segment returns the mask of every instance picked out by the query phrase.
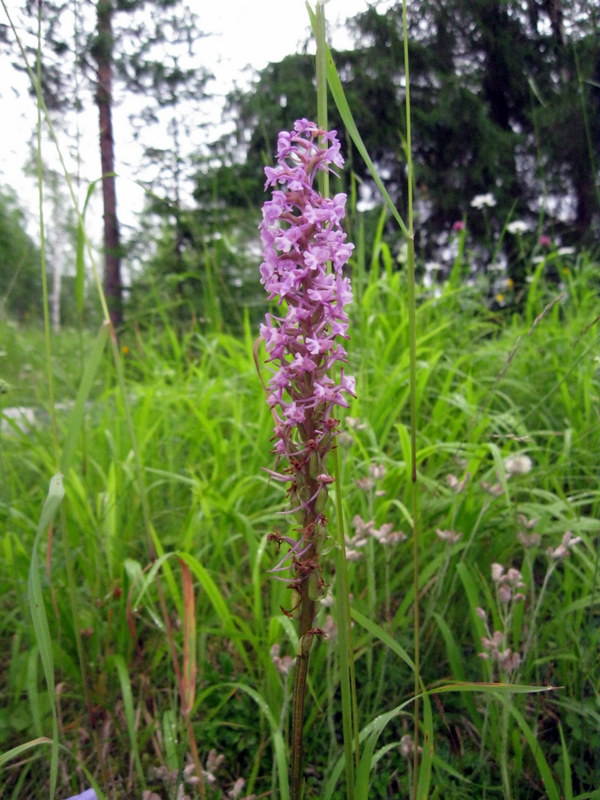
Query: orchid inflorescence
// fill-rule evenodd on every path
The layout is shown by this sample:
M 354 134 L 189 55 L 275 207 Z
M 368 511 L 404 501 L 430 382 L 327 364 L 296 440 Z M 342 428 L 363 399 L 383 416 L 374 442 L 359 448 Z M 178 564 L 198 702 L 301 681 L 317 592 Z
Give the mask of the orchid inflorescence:
M 288 463 L 280 471 L 267 470 L 273 479 L 289 483 L 291 511 L 302 524 L 298 539 L 274 534 L 270 538 L 289 544 L 291 549 L 272 571 L 284 571 L 293 565 L 295 572 L 294 589 L 317 570 L 318 543 L 325 521 L 323 513 L 328 487 L 334 480 L 327 470 L 326 456 L 332 445 L 338 423 L 334 415 L 335 406 L 348 407 L 347 395 L 355 396 L 355 380 L 341 369 L 338 379 L 332 377 L 332 367 L 347 360 L 346 352 L 337 339 L 348 339 L 348 318 L 345 308 L 352 300 L 350 280 L 341 273 L 353 250 L 340 224 L 345 214 L 346 195 L 340 193 L 331 198 L 322 196 L 313 185 L 319 171 L 330 172 L 344 164 L 336 131 L 323 131 L 307 119 L 299 119 L 291 132 L 281 132 L 278 137 L 276 167 L 265 167 L 267 180 L 264 188 L 273 187 L 272 196 L 263 206 L 263 218 L 260 229 L 264 252 L 260 273 L 265 289 L 283 310 L 281 315 L 268 313 L 260 331 L 270 358 L 266 361 L 276 366 L 268 385 L 268 402 L 275 420 L 274 453 Z

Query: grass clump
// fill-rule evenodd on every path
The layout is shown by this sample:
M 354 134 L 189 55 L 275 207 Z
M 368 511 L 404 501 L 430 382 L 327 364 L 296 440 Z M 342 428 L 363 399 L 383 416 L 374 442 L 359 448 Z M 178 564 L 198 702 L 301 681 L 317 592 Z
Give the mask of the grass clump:
M 39 544 L 39 573 L 51 638 L 55 698 L 44 687 L 38 640 L 32 633 L 25 594 L 37 523 L 52 465 L 51 427 L 42 414 L 31 429 L 3 428 L 1 505 L 2 699 L 0 731 L 3 752 L 48 735 L 55 701 L 60 743 L 57 785 L 65 797 L 93 777 L 107 798 L 141 797 L 144 791 L 171 798 L 181 784 L 189 796 L 222 797 L 245 781 L 243 795 L 285 796 L 285 740 L 295 642 L 284 585 L 265 576 L 275 557 L 266 537 L 278 524 L 284 491 L 265 474 L 272 423 L 253 365 L 252 339 L 190 329 L 181 339 L 168 327 L 159 332 L 131 332 L 122 339 L 125 402 L 107 350 L 95 373 L 65 484 L 63 510 Z M 421 552 L 422 682 L 429 689 L 456 682 L 499 681 L 515 688 L 497 696 L 463 691 L 433 695 L 432 797 L 591 797 L 598 784 L 598 521 L 599 387 L 596 264 L 582 255 L 559 286 L 540 275 L 518 306 L 492 310 L 479 288 L 446 284 L 417 289 L 418 414 L 417 467 L 422 486 Z M 357 397 L 346 416 L 339 445 L 345 516 L 348 526 L 358 708 L 365 743 L 371 721 L 411 699 L 411 669 L 393 648 L 411 653 L 414 590 L 411 586 L 407 329 L 403 272 L 372 268 L 352 308 L 353 336 L 350 367 L 357 378 Z M 305 743 L 308 764 L 306 796 L 339 796 L 334 774 L 342 749 L 338 709 L 339 671 L 335 626 L 325 603 L 316 622 L 330 637 L 315 644 Z M 411 782 L 411 704 L 390 717 L 368 765 L 369 797 L 407 796 Z M 36 330 L 1 323 L 11 406 L 44 404 Z M 3 797 L 40 796 L 49 788 L 48 749 L 42 743 L 4 762 L 0 791 Z M 70 331 L 56 337 L 55 361 L 60 401 L 74 397 L 82 372 Z M 123 403 L 129 403 L 149 512 L 148 530 Z M 196 688 L 188 724 L 180 711 L 182 678 Z M 194 741 L 204 769 L 216 778 L 200 792 L 190 741 Z M 519 694 L 523 685 L 561 687 L 543 694 Z M 68 407 L 57 420 L 61 438 L 70 428 Z M 23 352 L 38 380 L 22 380 Z M 193 610 L 186 592 L 185 563 L 195 598 Z M 195 624 L 191 650 L 189 613 Z M 66 576 L 70 557 L 75 581 Z

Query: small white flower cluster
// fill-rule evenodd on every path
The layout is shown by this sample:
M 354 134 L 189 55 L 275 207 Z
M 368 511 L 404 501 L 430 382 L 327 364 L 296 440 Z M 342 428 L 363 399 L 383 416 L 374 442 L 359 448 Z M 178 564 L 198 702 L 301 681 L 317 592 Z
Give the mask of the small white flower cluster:
M 148 771 L 148 775 L 151 780 L 159 781 L 168 786 L 174 787 L 180 781 L 180 773 L 178 769 L 170 770 L 164 765 L 157 768 L 151 767 Z M 179 783 L 177 795 L 177 800 L 188 800 L 189 796 L 185 794 L 184 783 L 193 786 L 199 785 L 201 778 L 195 774 L 194 763 L 190 762 L 184 767 L 182 776 L 183 780 Z M 202 777 L 204 781 L 212 786 L 217 780 L 209 766 L 212 753 L 216 756 L 216 751 L 211 750 L 207 759 L 207 767 L 203 772 Z M 160 800 L 160 795 L 150 791 L 146 791 L 143 795 L 143 800 Z M 225 758 L 224 755 L 218 757 L 217 768 Z
M 444 530 L 437 528 L 436 530 L 436 534 L 441 540 L 451 544 L 458 542 L 463 535 L 453 530 Z
M 385 469 L 384 465 L 373 462 L 369 466 L 369 476 L 364 478 L 356 479 L 355 482 L 356 486 L 362 490 L 367 492 L 371 490 L 375 487 L 377 481 L 383 479 L 385 476 Z M 379 497 L 385 495 L 385 490 L 375 490 L 375 496 Z
M 485 651 L 479 653 L 479 657 L 485 660 L 490 658 L 497 663 L 503 669 L 507 672 L 513 672 L 521 665 L 521 656 L 518 652 L 514 652 L 505 646 L 505 635 L 500 631 L 495 631 L 491 637 L 481 637 L 481 641 Z
M 504 493 L 504 489 L 500 483 L 494 483 L 494 484 L 485 481 L 481 481 L 480 485 L 483 490 L 494 497 L 499 497 Z
M 524 529 L 517 534 L 517 539 L 524 547 L 529 548 L 539 545 L 540 541 L 540 534 L 532 530 L 536 525 L 538 521 L 537 517 L 529 520 L 522 514 L 518 514 L 518 520 Z
M 399 748 L 401 756 L 406 759 L 410 759 L 413 755 L 415 749 L 414 742 L 410 734 L 405 734 L 400 738 Z M 419 745 L 418 750 L 419 754 L 422 752 L 422 748 Z
M 508 477 L 523 475 L 532 471 L 533 463 L 530 457 L 524 454 L 516 454 L 506 458 L 504 461 L 504 467 Z
M 525 588 L 522 578 L 521 572 L 515 568 L 509 568 L 506 572 L 503 566 L 498 563 L 493 563 L 491 567 L 492 579 L 496 585 L 499 600 L 503 603 L 507 604 L 512 601 L 517 602 L 524 600 L 525 596 L 520 591 L 515 593 L 515 590 Z
M 551 547 L 546 550 L 550 558 L 563 560 L 568 556 L 570 551 L 574 546 L 582 541 L 581 537 L 574 537 L 571 531 L 566 531 L 562 538 L 561 544 L 557 547 L 553 549 Z
M 512 672 L 519 668 L 523 658 L 520 653 L 506 646 L 506 635 L 502 631 L 496 630 L 491 634 L 486 612 L 483 608 L 476 608 L 476 614 L 485 624 L 487 636 L 480 637 L 484 650 L 478 654 L 479 658 L 486 660 L 491 659 L 507 672 Z M 509 580 L 516 581 L 519 585 L 524 586 L 520 581 L 520 574 L 518 570 L 510 570 L 505 574 L 502 566 L 495 563 L 492 567 L 492 576 L 496 575 L 495 582 L 499 582 L 513 572 Z M 510 614 L 503 622 L 508 630 Z M 523 595 L 515 595 L 514 602 L 523 599 Z
M 525 454 L 515 454 L 505 458 L 503 464 L 507 479 L 527 474 L 533 469 L 533 463 L 531 458 Z M 492 483 L 481 481 L 480 485 L 487 493 L 495 497 L 502 495 L 505 490 L 500 482 Z
M 514 220 L 508 224 L 506 229 L 510 234 L 515 235 L 521 235 L 529 231 L 530 227 L 526 221 L 520 220 Z
M 225 760 L 225 755 L 217 753 L 216 749 L 211 749 L 206 760 L 206 765 L 201 778 L 194 774 L 194 765 L 188 757 L 188 763 L 183 770 L 183 781 L 180 781 L 180 770 L 168 770 L 166 766 L 149 769 L 149 778 L 163 783 L 172 788 L 178 783 L 176 800 L 191 800 L 190 795 L 186 794 L 184 785 L 197 786 L 201 780 L 218 790 L 216 774 Z M 256 800 L 256 794 L 240 797 L 246 783 L 245 778 L 239 777 L 224 796 L 229 800 Z M 152 790 L 145 790 L 142 796 L 142 800 L 161 800 L 161 796 Z
M 344 419 L 348 427 L 354 430 L 365 430 L 367 427 L 365 423 L 364 423 L 358 418 L 348 416 Z
M 472 199 L 470 205 L 474 208 L 480 210 L 487 207 L 490 208 L 495 207 L 497 203 L 496 199 L 492 193 L 487 193 L 483 194 L 475 195 Z
M 453 474 L 447 474 L 446 479 L 447 484 L 455 493 L 459 494 L 463 492 L 471 476 L 469 471 L 468 471 L 460 481 L 457 476 Z
M 522 545 L 527 548 L 538 546 L 541 540 L 540 533 L 531 529 L 535 528 L 539 520 L 536 517 L 529 520 L 522 514 L 518 514 L 518 520 L 524 530 L 519 531 L 517 538 Z M 563 560 L 567 558 L 572 548 L 581 542 L 582 538 L 578 536 L 574 536 L 571 531 L 566 531 L 563 535 L 560 544 L 556 547 L 547 547 L 546 552 L 550 559 L 557 560 Z
M 375 524 L 374 519 L 366 522 L 358 515 L 355 515 L 352 523 L 355 533 L 353 537 L 346 537 L 346 541 L 348 548 L 346 552 L 346 556 L 348 560 L 353 561 L 360 560 L 363 555 L 360 549 L 366 545 L 369 535 L 383 545 L 393 545 L 406 539 L 405 534 L 401 531 L 393 531 L 393 523 L 383 523 L 379 529 L 375 528 Z
M 294 659 L 288 655 L 280 657 L 280 645 L 276 642 L 271 648 L 270 653 L 272 662 L 280 674 L 285 676 L 289 674 L 294 664 Z

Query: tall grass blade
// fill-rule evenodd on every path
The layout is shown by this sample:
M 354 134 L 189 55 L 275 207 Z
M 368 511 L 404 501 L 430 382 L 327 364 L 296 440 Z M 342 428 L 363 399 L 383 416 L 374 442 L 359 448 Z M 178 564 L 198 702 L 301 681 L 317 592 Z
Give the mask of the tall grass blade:
M 70 415 L 67 432 L 62 451 L 61 462 L 61 470 L 67 478 L 72 464 L 78 436 L 81 430 L 85 414 L 86 404 L 95 378 L 102 361 L 102 357 L 108 337 L 109 328 L 107 324 L 103 324 L 89 354 L 86 358 L 84 371 L 76 397 L 75 403 Z
M 50 770 L 50 800 L 54 797 L 57 782 L 58 770 L 58 719 L 56 707 L 54 664 L 52 649 L 52 641 L 42 591 L 38 550 L 41 539 L 52 523 L 56 513 L 64 497 L 64 488 L 62 474 L 57 474 L 51 478 L 47 497 L 42 508 L 32 552 L 28 581 L 28 600 L 33 626 L 43 668 L 52 714 L 52 740 Z
M 286 752 L 283 736 L 269 705 L 261 694 L 248 685 L 240 683 L 226 684 L 235 689 L 245 692 L 248 696 L 252 698 L 266 718 L 269 725 L 275 756 L 275 760 L 279 782 L 279 800 L 290 800 L 290 789 L 289 785 Z M 276 798 L 275 792 L 273 797 Z
M 347 131 L 350 136 L 391 212 L 403 233 L 408 236 L 408 230 L 384 184 L 379 175 L 377 170 L 368 153 L 365 145 L 357 128 L 329 47 L 327 45 L 325 49 L 327 62 L 327 79 L 331 93 Z M 316 35 L 317 25 L 316 16 L 308 3 L 306 3 L 314 35 Z
M 509 709 L 510 713 L 516 721 L 526 739 L 536 763 L 541 778 L 544 784 L 548 800 L 560 800 L 564 797 L 556 784 L 540 743 L 520 712 L 516 708 L 514 704 L 510 704 Z
M 129 673 L 125 660 L 120 654 L 112 654 L 109 659 L 109 665 L 111 665 L 116 669 L 121 690 L 126 723 L 131 751 L 135 768 L 142 788 L 145 784 L 145 777 L 139 753 L 136 726 L 135 714 L 132 690 Z

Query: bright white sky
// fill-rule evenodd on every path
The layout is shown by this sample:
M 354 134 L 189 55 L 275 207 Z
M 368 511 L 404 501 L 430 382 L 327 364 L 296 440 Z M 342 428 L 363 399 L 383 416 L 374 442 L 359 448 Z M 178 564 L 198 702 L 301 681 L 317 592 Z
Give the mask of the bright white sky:
M 201 42 L 202 65 L 213 73 L 217 79 L 207 87 L 210 92 L 222 97 L 236 85 L 246 85 L 251 74 L 242 72 L 247 65 L 259 70 L 270 62 L 279 61 L 286 55 L 300 50 L 310 30 L 304 0 L 204 0 L 196 6 L 202 31 L 213 34 Z M 3 85 L 0 89 L 0 102 L 4 108 L 2 142 L 0 150 L 0 182 L 14 187 L 25 204 L 35 206 L 34 180 L 24 177 L 23 166 L 31 154 L 31 138 L 35 124 L 35 107 L 26 93 L 25 75 L 15 73 L 3 59 Z M 135 146 L 123 135 L 127 124 L 127 108 L 114 116 L 118 176 L 118 205 L 124 222 L 134 223 L 132 212 L 142 210 L 143 192 L 134 184 Z M 90 103 L 81 119 L 84 178 L 89 181 L 99 177 L 100 172 L 97 137 L 96 108 Z M 369 0 L 329 0 L 325 6 L 333 46 L 349 46 L 351 41 L 348 35 L 337 29 L 345 19 L 367 9 Z M 47 149 L 43 158 L 54 165 L 57 161 Z M 7 7 L 17 10 L 20 0 L 8 0 Z M 4 14 L 0 9 L 0 22 L 5 23 Z M 219 118 L 218 100 L 214 117 Z M 385 8 L 390 0 L 379 0 Z

